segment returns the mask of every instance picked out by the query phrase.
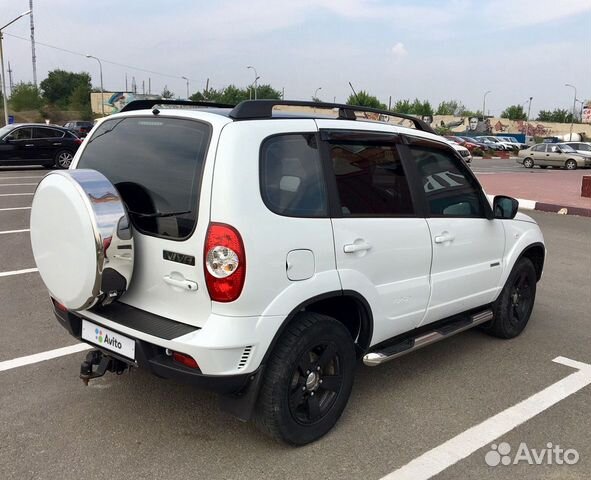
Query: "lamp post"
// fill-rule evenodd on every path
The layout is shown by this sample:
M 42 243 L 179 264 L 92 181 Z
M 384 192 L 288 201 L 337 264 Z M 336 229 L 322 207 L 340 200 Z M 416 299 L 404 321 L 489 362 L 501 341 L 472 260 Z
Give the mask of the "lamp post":
M 99 64 L 100 79 L 101 97 L 101 108 L 103 117 L 105 116 L 104 105 L 104 94 L 103 81 L 102 64 L 99 58 L 96 57 L 86 53 L 86 57 L 96 59 Z
M 569 140 L 572 141 L 573 126 L 576 108 L 577 94 L 576 87 L 573 85 L 569 84 L 565 84 L 565 86 L 573 88 L 574 90 L 573 111 L 571 119 L 571 124 L 570 129 Z
M 529 122 L 531 107 L 531 103 L 533 99 L 534 98 L 530 96 L 528 100 L 527 99 L 528 105 L 528 109 L 526 121 L 526 137 L 529 133 Z
M 492 91 L 487 91 L 484 93 L 483 100 L 483 107 L 482 111 L 483 117 L 483 122 L 485 119 L 486 113 L 485 109 L 486 101 L 486 96 L 490 93 L 492 93 Z
M 188 78 L 185 76 L 180 77 L 186 81 L 186 87 L 187 97 L 187 101 L 189 98 L 190 93 L 189 84 L 189 78 Z
M 315 100 L 319 100 L 318 97 L 318 93 L 322 88 L 323 87 L 318 87 L 315 91 L 314 98 Z
M 15 18 L 4 26 L 0 27 L 0 60 L 2 80 L 2 90 L 4 113 L 5 125 L 9 124 L 8 123 L 8 111 L 6 91 L 6 80 L 4 66 L 3 50 L 2 45 L 3 35 L 2 31 L 16 21 L 25 16 L 31 14 L 31 10 L 28 10 Z
M 245 67 L 248 69 L 252 69 L 254 73 L 255 78 L 254 83 L 254 98 L 256 101 L 257 97 L 257 82 L 260 77 L 259 77 L 255 68 L 254 67 L 249 65 L 249 66 Z

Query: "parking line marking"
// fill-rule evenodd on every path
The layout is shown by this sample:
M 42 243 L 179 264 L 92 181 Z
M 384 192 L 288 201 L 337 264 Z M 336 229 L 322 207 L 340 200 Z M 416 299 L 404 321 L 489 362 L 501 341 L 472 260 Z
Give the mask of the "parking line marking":
M 577 369 L 577 371 L 517 404 L 484 421 L 418 457 L 397 470 L 385 476 L 380 480 L 427 480 L 463 459 L 549 408 L 585 387 L 591 384 L 591 365 L 580 362 L 563 357 L 557 357 L 552 361 Z
M 6 184 L 1 184 L 0 182 L 0 187 L 5 186 L 30 186 L 39 185 L 36 183 L 24 183 Z M 1 176 L 0 178 L 1 180 Z
M 31 230 L 29 229 L 22 229 L 18 230 L 2 231 L 0 231 L 0 235 L 5 234 L 21 233 L 25 232 L 29 232 Z
M 0 194 L 0 196 L 4 197 L 5 196 L 21 196 L 30 195 L 34 195 L 34 193 L 9 193 L 7 194 Z
M 10 177 L 5 177 L 0 175 L 0 179 L 12 179 L 10 180 L 19 179 L 41 179 L 45 176 L 28 176 Z
M 60 348 L 14 359 L 6 361 L 0 362 L 0 372 L 24 366 L 49 360 L 63 356 L 84 351 L 93 348 L 93 347 L 85 343 L 79 343 L 74 345 Z
M 0 272 L 0 277 L 4 277 L 22 274 L 38 272 L 38 268 L 28 268 L 30 269 L 25 269 L 13 271 Z
M 10 208 L 0 208 L 0 211 L 5 211 L 20 210 L 31 209 L 31 207 L 12 207 Z

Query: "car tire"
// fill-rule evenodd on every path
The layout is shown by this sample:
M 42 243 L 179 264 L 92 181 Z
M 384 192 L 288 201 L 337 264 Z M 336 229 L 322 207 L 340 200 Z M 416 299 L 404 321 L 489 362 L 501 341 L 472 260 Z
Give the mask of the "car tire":
M 302 445 L 315 441 L 324 435 L 336 424 L 346 405 L 352 389 L 356 357 L 352 336 L 344 325 L 331 317 L 311 312 L 301 312 L 292 322 L 281 336 L 268 361 L 256 409 L 255 422 L 259 428 L 276 439 L 294 445 Z
M 534 163 L 533 159 L 529 158 L 525 158 L 523 162 L 523 166 L 526 168 L 533 168 L 534 164 Z
M 531 315 L 535 299 L 537 275 L 533 264 L 529 258 L 521 258 L 516 264 L 510 274 L 501 293 L 493 305 L 493 320 L 483 325 L 482 329 L 488 334 L 499 338 L 508 339 L 518 336 L 525 328 Z
M 576 170 L 577 168 L 577 162 L 575 161 L 576 160 L 570 159 L 565 162 L 565 168 L 568 170 Z
M 74 156 L 73 152 L 69 150 L 60 150 L 54 155 L 55 163 L 55 167 L 62 169 L 68 169 L 70 166 Z

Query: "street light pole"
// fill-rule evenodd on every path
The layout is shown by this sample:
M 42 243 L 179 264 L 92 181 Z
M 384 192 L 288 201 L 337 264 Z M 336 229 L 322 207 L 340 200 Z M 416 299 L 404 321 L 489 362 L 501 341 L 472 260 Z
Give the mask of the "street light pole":
M 186 80 L 186 85 L 187 97 L 187 101 L 189 98 L 190 93 L 189 86 L 189 79 L 185 76 L 180 77 L 185 80 Z
M 529 132 L 529 121 L 531 109 L 531 103 L 533 99 L 534 98 L 530 96 L 528 102 L 528 109 L 526 121 L 526 136 L 528 136 Z
M 100 79 L 101 97 L 101 108 L 103 117 L 105 116 L 104 105 L 104 94 L 103 81 L 102 64 L 99 58 L 96 57 L 86 53 L 86 57 L 96 59 L 99 64 Z
M 318 87 L 315 91 L 314 98 L 315 100 L 318 99 L 318 90 L 319 92 L 322 88 L 323 87 Z
M 483 100 L 483 107 L 482 111 L 483 117 L 483 121 L 485 120 L 486 114 L 485 108 L 486 96 L 490 93 L 492 93 L 492 91 L 487 91 L 484 93 Z
M 570 128 L 569 141 L 572 141 L 573 127 L 574 120 L 576 108 L 576 105 L 577 91 L 575 86 L 570 84 L 565 84 L 565 86 L 573 88 L 574 90 L 573 111 L 571 119 L 571 124 Z
M 247 69 L 252 69 L 254 72 L 255 77 L 254 84 L 254 98 L 256 101 L 257 97 L 257 86 L 258 86 L 257 82 L 260 77 L 258 75 L 256 69 L 252 66 L 248 65 L 250 66 L 247 66 Z
M 6 80 L 4 66 L 3 49 L 2 45 L 3 35 L 3 30 L 21 18 L 32 13 L 30 9 L 15 18 L 4 26 L 0 27 L 0 59 L 2 82 L 2 93 L 3 99 L 4 115 L 5 125 L 9 124 L 8 123 L 8 109 L 6 91 Z

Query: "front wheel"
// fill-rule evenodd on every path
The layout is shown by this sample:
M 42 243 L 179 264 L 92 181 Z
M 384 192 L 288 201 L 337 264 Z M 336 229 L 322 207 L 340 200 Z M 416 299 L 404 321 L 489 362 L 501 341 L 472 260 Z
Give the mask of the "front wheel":
M 486 333 L 504 339 L 509 339 L 518 336 L 525 328 L 529 320 L 535 300 L 537 275 L 533 264 L 529 258 L 521 258 L 516 264 L 509 276 L 501 293 L 493 306 L 493 320 L 481 327 Z
M 565 162 L 565 168 L 568 170 L 576 170 L 577 166 L 576 160 L 570 159 Z
M 529 158 L 525 158 L 527 159 L 524 159 L 523 164 L 525 168 L 533 168 L 534 164 L 534 163 L 533 159 Z
M 325 434 L 336 424 L 346 405 L 352 388 L 356 356 L 353 341 L 350 333 L 344 325 L 331 317 L 310 312 L 303 312 L 290 324 L 280 338 L 269 359 L 257 406 L 256 420 L 257 426 L 275 438 L 294 445 L 302 445 L 315 441 Z
M 72 152 L 68 150 L 61 150 L 56 153 L 55 157 L 55 166 L 62 169 L 68 169 L 70 166 L 74 156 Z

